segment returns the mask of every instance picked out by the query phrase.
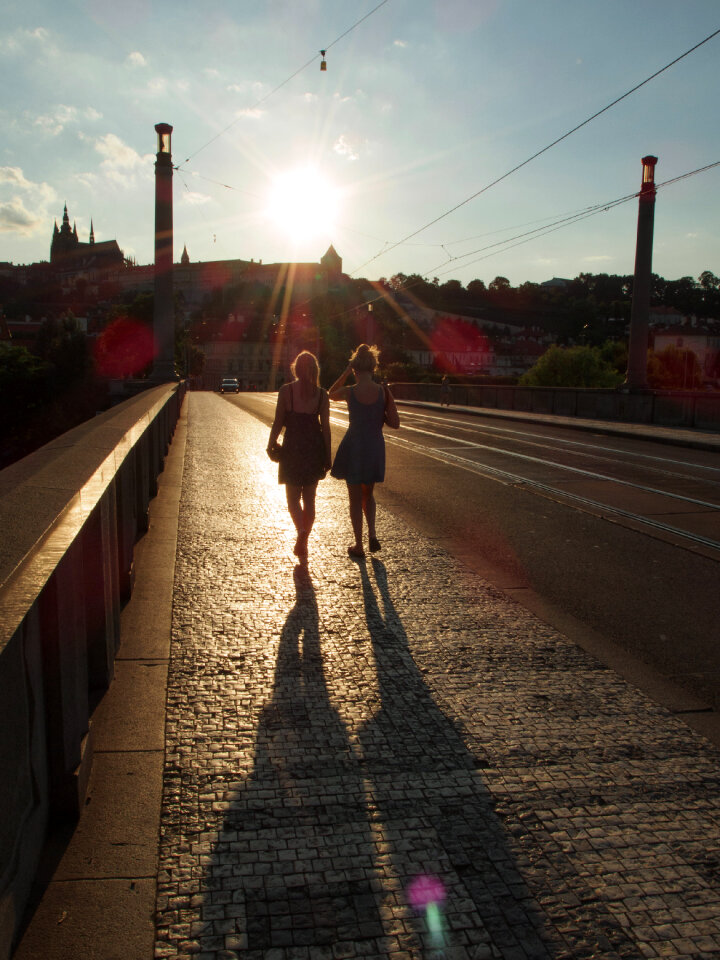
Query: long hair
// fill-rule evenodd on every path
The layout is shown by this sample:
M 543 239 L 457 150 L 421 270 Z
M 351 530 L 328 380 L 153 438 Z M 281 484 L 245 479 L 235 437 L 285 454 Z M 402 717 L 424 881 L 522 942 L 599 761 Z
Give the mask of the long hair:
M 314 386 L 320 387 L 320 369 L 318 361 L 314 354 L 308 351 L 302 351 L 291 364 L 291 373 L 296 379 L 310 383 Z

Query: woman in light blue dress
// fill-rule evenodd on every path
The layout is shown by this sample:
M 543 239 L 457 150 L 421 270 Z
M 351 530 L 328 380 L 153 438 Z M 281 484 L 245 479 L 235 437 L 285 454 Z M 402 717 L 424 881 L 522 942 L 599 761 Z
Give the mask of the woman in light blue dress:
M 329 390 L 330 401 L 347 403 L 349 415 L 349 427 L 337 450 L 331 470 L 332 477 L 347 481 L 350 517 L 355 541 L 348 549 L 348 555 L 357 558 L 364 558 L 363 537 L 363 514 L 367 522 L 369 546 L 372 553 L 381 549 L 376 533 L 376 505 L 374 495 L 374 485 L 385 480 L 385 444 L 382 430 L 385 423 L 396 430 L 400 424 L 396 406 L 389 389 L 373 381 L 373 374 L 378 364 L 379 352 L 377 347 L 361 344 L 354 352 L 346 369 Z M 344 386 L 351 372 L 357 381 L 354 386 Z

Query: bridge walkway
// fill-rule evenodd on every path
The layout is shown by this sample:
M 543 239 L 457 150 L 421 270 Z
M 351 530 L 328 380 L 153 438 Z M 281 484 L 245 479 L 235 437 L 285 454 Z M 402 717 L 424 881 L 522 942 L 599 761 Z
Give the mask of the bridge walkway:
M 148 960 L 152 957 L 203 960 L 340 960 L 345 957 L 534 960 L 542 958 L 707 958 L 720 956 L 720 755 L 714 746 L 659 704 L 385 510 L 379 492 L 379 533 L 384 549 L 361 562 L 349 561 L 346 492 L 335 480 L 322 482 L 307 567 L 295 563 L 291 525 L 273 466 L 265 456 L 266 427 L 217 394 L 188 394 L 145 537 L 138 547 L 136 589 L 123 615 L 123 639 L 114 682 L 96 712 L 96 757 L 85 811 L 72 836 L 55 836 L 41 869 L 35 908 L 15 955 L 16 960 Z

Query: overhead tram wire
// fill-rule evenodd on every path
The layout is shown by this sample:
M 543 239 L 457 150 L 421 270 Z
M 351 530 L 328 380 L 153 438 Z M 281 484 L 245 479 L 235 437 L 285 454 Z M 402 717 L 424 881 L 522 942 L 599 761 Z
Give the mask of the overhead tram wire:
M 664 187 L 716 167 L 720 166 L 720 161 L 716 161 L 695 170 L 655 185 L 657 190 Z
M 639 196 L 638 191 L 609 202 L 602 203 L 586 208 L 574 215 L 566 215 L 540 228 L 488 246 L 482 250 L 487 250 L 497 246 L 504 247 L 468 263 L 459 264 L 464 268 L 508 250 L 596 215 L 613 209 Z M 660 189 L 696 175 L 720 166 L 720 161 L 716 161 L 689 172 L 656 184 L 656 189 Z M 421 282 L 428 282 L 427 277 L 456 260 L 461 260 L 473 254 L 467 254 L 452 258 L 425 272 L 421 278 L 403 286 L 398 292 L 410 290 Z M 386 299 L 385 294 L 380 294 L 328 319 L 335 319 L 354 312 L 358 309 Z M 310 298 L 307 303 L 316 298 Z
M 589 218 L 597 214 L 609 211 L 637 197 L 640 193 L 636 192 L 609 202 L 597 204 L 573 214 L 565 216 L 541 227 L 489 245 L 483 248 L 460 255 L 454 256 L 425 272 L 425 276 L 440 270 L 451 262 L 460 261 L 495 247 L 503 246 L 507 250 L 531 240 Z M 720 161 L 716 161 L 671 179 L 655 184 L 657 190 L 711 169 L 720 166 Z M 489 254 L 488 257 L 481 257 L 471 262 L 458 264 L 462 269 L 495 254 Z M 515 239 L 522 243 L 514 243 Z M 497 254 L 505 250 L 497 250 Z
M 534 236 L 519 235 L 506 241 L 506 245 L 500 250 L 495 250 L 460 266 L 469 267 L 481 261 L 519 246 L 589 218 L 598 214 L 606 212 L 635 198 L 637 193 L 619 199 L 571 220 L 563 221 L 548 226 Z M 438 271 L 440 275 L 444 275 L 452 271 L 448 270 L 440 272 L 442 267 L 446 267 L 448 262 L 434 268 L 430 272 Z M 488 250 L 499 244 L 493 244 L 483 249 Z M 476 253 L 482 252 L 479 249 Z
M 266 101 L 317 60 L 317 53 L 312 58 L 294 72 L 264 96 L 247 109 L 254 110 Z M 353 24 L 324 48 L 326 52 L 391 0 L 382 0 L 375 7 Z M 186 164 L 222 136 L 240 121 L 241 117 L 236 117 L 233 121 L 221 130 L 201 147 L 183 161 L 181 165 L 177 165 L 175 169 L 180 170 L 182 165 Z M 226 186 L 224 183 L 219 185 Z
M 467 198 L 421 227 L 376 254 L 352 272 L 356 274 L 382 255 L 406 242 L 447 217 L 462 207 L 515 173 L 590 123 L 686 57 L 720 34 L 720 27 L 718 29 L 614 100 L 568 131 Z
M 506 239 L 497 241 L 486 246 L 463 254 L 451 256 L 445 261 L 426 272 L 432 273 L 452 262 L 461 261 L 476 254 L 495 247 L 503 246 L 524 237 L 532 238 L 535 234 L 540 235 L 566 225 L 581 221 L 597 213 L 604 212 L 637 196 L 636 192 L 615 200 L 591 206 L 572 214 L 565 215 L 541 226 Z M 463 267 L 469 264 L 458 264 Z

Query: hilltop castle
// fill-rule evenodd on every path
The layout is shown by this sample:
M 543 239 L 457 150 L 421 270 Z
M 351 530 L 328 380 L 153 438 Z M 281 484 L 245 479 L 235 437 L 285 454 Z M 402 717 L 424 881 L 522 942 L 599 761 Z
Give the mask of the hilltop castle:
M 317 263 L 264 263 L 253 260 L 191 261 L 185 245 L 179 262 L 174 263 L 174 289 L 183 295 L 187 303 L 197 303 L 212 290 L 243 282 L 256 283 L 270 287 L 288 282 L 297 297 L 310 296 L 342 283 L 342 259 L 331 245 Z M 125 258 L 116 241 L 96 242 L 92 220 L 88 242 L 80 242 L 75 223 L 71 227 L 67 208 L 65 204 L 61 228 L 55 221 L 51 244 L 50 265 L 61 275 L 63 283 L 71 286 L 79 277 L 91 282 L 106 280 L 116 283 L 124 291 L 152 291 L 154 280 L 154 264 L 139 266 Z
M 87 243 L 79 241 L 75 222 L 71 230 L 68 213 L 67 204 L 65 204 L 61 228 L 55 220 L 50 253 L 50 264 L 63 272 L 83 274 L 89 271 L 121 269 L 125 263 L 123 253 L 115 240 L 96 243 L 92 221 L 90 229 L 89 239 Z

